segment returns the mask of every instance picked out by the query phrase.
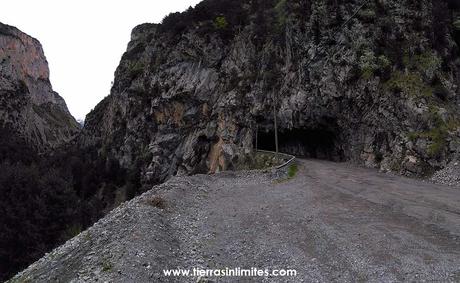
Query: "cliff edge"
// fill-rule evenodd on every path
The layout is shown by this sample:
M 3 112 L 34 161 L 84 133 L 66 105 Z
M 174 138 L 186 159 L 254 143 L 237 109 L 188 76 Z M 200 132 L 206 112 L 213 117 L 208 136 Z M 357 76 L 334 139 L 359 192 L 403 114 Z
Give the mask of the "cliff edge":
M 40 43 L 35 39 L 18 30 L 17 28 L 0 23 L 0 127 L 4 136 L 9 138 L 13 135 L 24 141 L 32 148 L 42 151 L 55 147 L 70 140 L 79 130 L 79 126 L 68 110 L 64 99 L 53 91 L 49 78 L 49 68 Z

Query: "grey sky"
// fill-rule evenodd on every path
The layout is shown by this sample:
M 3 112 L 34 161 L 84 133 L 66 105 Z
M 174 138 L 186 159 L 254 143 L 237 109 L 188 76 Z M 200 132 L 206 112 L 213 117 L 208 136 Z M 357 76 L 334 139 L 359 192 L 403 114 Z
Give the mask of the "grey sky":
M 64 97 L 72 114 L 80 120 L 104 97 L 108 95 L 115 70 L 130 38 L 131 29 L 141 23 L 150 22 L 159 23 L 169 12 L 182 11 L 197 4 L 201 0 L 171 0 L 165 1 L 143 0 L 83 0 L 73 1 L 51 0 L 2 0 L 0 11 L 0 22 L 11 25 L 36 38 L 42 43 L 50 68 L 52 86 L 59 94 Z

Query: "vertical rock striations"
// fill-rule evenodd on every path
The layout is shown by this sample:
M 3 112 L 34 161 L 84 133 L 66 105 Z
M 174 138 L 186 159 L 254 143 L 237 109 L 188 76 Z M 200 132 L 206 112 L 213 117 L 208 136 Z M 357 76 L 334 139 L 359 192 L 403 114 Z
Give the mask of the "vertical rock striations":
M 274 105 L 280 126 L 281 150 L 305 156 L 349 161 L 411 175 L 424 175 L 444 166 L 459 150 L 459 111 L 458 67 L 460 63 L 453 22 L 454 9 L 444 1 L 409 1 L 381 0 L 369 1 L 355 14 L 365 1 L 297 1 L 291 0 L 269 1 L 248 1 L 206 0 L 182 14 L 171 14 L 160 24 L 143 24 L 133 30 L 132 39 L 117 69 L 115 82 L 110 95 L 89 114 L 80 141 L 81 146 L 97 146 L 102 154 L 113 156 L 125 167 L 141 169 L 145 181 L 160 182 L 172 175 L 217 171 L 231 168 L 244 161 L 252 150 L 255 136 L 259 131 L 259 144 L 270 148 Z
M 49 79 L 49 71 L 46 59 L 40 43 L 35 39 L 10 26 L 0 23 L 0 126 L 3 136 L 7 133 L 16 135 L 19 139 L 24 140 L 31 147 L 40 151 L 55 147 L 71 139 L 79 130 L 78 124 L 68 111 L 65 101 L 57 93 L 53 91 Z M 8 137 L 2 136 L 2 140 Z

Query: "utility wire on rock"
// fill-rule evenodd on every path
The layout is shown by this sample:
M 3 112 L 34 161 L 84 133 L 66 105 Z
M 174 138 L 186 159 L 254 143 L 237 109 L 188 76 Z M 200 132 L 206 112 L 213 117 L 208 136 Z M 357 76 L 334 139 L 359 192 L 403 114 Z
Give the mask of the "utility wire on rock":
M 362 4 L 361 4 L 353 14 L 334 32 L 332 36 L 327 37 L 324 41 L 327 42 L 334 38 L 341 32 L 343 32 L 346 27 L 351 20 L 356 17 L 360 10 L 366 6 L 371 0 L 367 0 Z M 316 58 L 318 54 L 322 51 L 326 51 L 326 52 L 329 56 L 329 54 L 325 49 L 325 47 L 320 43 L 319 45 L 318 52 L 315 52 L 313 56 L 304 68 L 308 68 L 311 64 Z M 335 52 L 334 55 L 336 54 Z

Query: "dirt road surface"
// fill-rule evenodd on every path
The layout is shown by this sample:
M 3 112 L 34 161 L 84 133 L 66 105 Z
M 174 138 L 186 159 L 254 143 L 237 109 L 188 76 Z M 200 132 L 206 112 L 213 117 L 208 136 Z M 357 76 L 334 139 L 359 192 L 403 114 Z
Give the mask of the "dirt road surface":
M 460 188 L 453 188 L 386 174 L 370 169 L 365 169 L 348 164 L 313 160 L 298 160 L 299 170 L 295 178 L 279 180 L 271 173 L 244 172 L 219 174 L 212 176 L 177 177 L 115 210 L 91 228 L 30 267 L 14 279 L 20 282 L 54 282 L 222 282 L 460 282 Z M 187 268 L 237 268 L 294 269 L 298 272 L 296 277 L 239 277 L 219 278 L 165 277 L 162 269 Z

